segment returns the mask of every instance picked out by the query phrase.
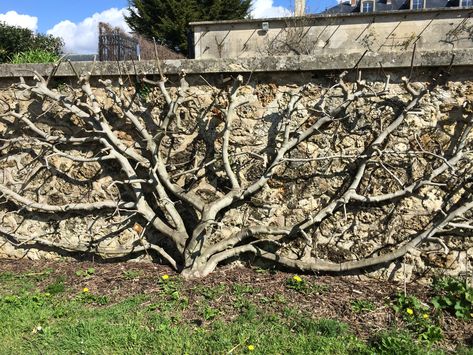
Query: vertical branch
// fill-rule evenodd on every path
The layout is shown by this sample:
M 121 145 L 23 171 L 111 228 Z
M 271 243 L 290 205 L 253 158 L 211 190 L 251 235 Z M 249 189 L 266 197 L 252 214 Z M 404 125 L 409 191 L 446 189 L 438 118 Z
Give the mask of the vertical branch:
M 243 81 L 243 77 L 239 74 L 234 83 L 230 93 L 229 104 L 228 108 L 226 111 L 226 119 L 223 138 L 222 155 L 225 171 L 227 175 L 230 180 L 233 190 L 237 190 L 240 189 L 240 185 L 236 176 L 236 175 L 232 169 L 228 153 L 230 136 L 232 127 L 232 123 L 236 114 L 235 110 L 237 106 L 236 100 L 238 89 Z

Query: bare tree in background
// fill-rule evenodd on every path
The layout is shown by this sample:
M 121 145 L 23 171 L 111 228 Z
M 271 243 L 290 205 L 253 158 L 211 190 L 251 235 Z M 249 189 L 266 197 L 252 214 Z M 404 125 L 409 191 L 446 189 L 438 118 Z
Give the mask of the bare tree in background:
M 16 103 L 3 98 L 1 119 L 8 127 L 0 141 L 0 162 L 10 161 L 16 155 L 26 154 L 31 158 L 15 159 L 15 174 L 4 170 L 0 186 L 0 197 L 9 215 L 89 216 L 90 224 L 99 216 L 120 217 L 113 232 L 101 237 L 84 236 L 79 243 L 71 243 L 57 235 L 28 237 L 19 236 L 13 227 L 0 226 L 0 233 L 8 242 L 20 248 L 39 246 L 72 252 L 94 253 L 104 257 L 115 257 L 138 253 L 153 253 L 187 277 L 204 277 L 222 263 L 248 254 L 283 266 L 304 270 L 340 272 L 384 264 L 402 257 L 415 248 L 430 243 L 443 244 L 441 237 L 469 236 L 473 228 L 472 163 L 472 120 L 467 101 L 459 114 L 439 123 L 437 127 L 410 132 L 406 120 L 428 114 L 419 111 L 435 90 L 439 80 L 413 84 L 406 78 L 395 86 L 388 79 L 371 84 L 361 78 L 349 83 L 344 71 L 333 86 L 309 84 L 283 92 L 279 101 L 282 108 L 265 118 L 253 114 L 247 100 L 249 89 L 240 75 L 221 87 L 205 86 L 201 89 L 190 87 L 183 74 L 178 88 L 169 88 L 164 74 L 156 81 L 142 77 L 146 84 L 156 86 L 155 98 L 146 105 L 131 88 L 102 81 L 104 91 L 90 87 L 90 73 L 80 76 L 78 89 L 62 92 L 50 88 L 47 80 L 37 74 L 34 86 L 21 81 L 15 88 Z M 325 255 L 320 241 L 328 235 L 356 239 L 362 222 L 376 225 L 358 245 L 352 256 Z M 407 228 L 404 221 L 393 217 L 397 209 L 414 196 L 435 195 L 438 207 L 414 218 L 415 223 Z M 47 175 L 71 185 L 79 185 L 84 194 L 78 197 L 64 195 L 57 188 L 53 195 L 40 193 L 37 182 Z M 128 248 L 106 248 L 102 242 L 131 227 L 138 235 Z M 86 179 L 80 179 L 53 161 L 57 157 L 68 160 L 79 170 L 94 166 L 94 172 Z M 303 199 L 312 201 L 310 208 L 287 213 L 280 224 L 273 218 L 280 205 L 298 205 Z M 91 185 L 96 176 L 108 177 L 107 188 Z M 441 139 L 433 140 L 428 133 L 442 130 Z M 385 240 L 382 248 L 373 247 L 372 240 Z M 244 126 L 248 117 L 256 123 L 250 127 Z M 396 141 L 400 137 L 404 140 L 401 148 Z M 346 148 L 351 139 L 353 149 Z
M 271 56 L 278 55 L 307 55 L 314 52 L 314 47 L 320 49 L 320 42 L 317 38 L 314 44 L 314 38 L 309 33 L 312 28 L 312 26 L 309 18 L 305 17 L 301 17 L 291 18 L 289 17 L 285 19 L 285 25 L 273 38 L 269 39 L 265 46 L 264 46 L 266 54 Z

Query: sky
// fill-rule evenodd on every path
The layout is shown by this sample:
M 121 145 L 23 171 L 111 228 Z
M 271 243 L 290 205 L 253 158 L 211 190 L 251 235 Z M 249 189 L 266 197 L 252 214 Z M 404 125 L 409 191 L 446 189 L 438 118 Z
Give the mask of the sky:
M 115 27 L 120 27 L 126 31 L 130 31 L 122 16 L 127 13 L 128 0 L 77 0 L 73 1 L 57 0 L 0 0 L 0 21 L 12 25 L 28 28 L 36 32 L 50 34 L 63 38 L 65 45 L 65 51 L 69 53 L 88 54 L 97 52 L 98 32 L 98 22 L 106 22 Z M 257 18 L 290 16 L 294 7 L 294 0 L 253 0 L 251 17 Z M 336 0 L 306 0 L 308 13 L 317 13 L 336 4 Z

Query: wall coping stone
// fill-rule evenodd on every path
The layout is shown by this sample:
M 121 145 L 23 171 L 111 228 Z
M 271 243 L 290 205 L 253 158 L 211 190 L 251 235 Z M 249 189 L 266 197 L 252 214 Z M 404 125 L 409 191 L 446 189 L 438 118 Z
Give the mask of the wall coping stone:
M 473 49 L 451 49 L 453 50 L 416 51 L 412 61 L 412 52 L 390 52 L 340 53 L 328 52 L 312 55 L 270 57 L 264 56 L 248 58 L 200 59 L 183 59 L 163 61 L 163 70 L 165 74 L 172 75 L 179 74 L 182 70 L 191 75 L 223 73 L 293 72 L 341 70 L 350 69 L 357 67 L 361 69 L 392 68 L 403 68 L 410 67 L 412 62 L 414 67 L 473 66 Z M 158 71 L 155 61 L 147 61 L 135 62 L 128 61 L 124 62 L 73 62 L 74 71 L 68 61 L 61 63 L 56 72 L 55 77 L 76 77 L 74 70 L 79 74 L 89 72 L 94 68 L 93 77 L 109 77 L 138 74 L 157 75 Z M 0 64 L 0 80 L 18 77 L 33 77 L 36 72 L 43 76 L 49 76 L 53 69 L 53 64 Z

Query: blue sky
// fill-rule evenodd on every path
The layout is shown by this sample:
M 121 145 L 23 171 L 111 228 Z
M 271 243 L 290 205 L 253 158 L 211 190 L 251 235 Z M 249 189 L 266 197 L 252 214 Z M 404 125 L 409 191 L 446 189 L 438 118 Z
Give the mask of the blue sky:
M 100 20 L 127 30 L 127 26 L 123 19 L 123 15 L 126 11 L 128 0 L 77 0 L 73 1 L 59 0 L 0 0 L 0 21 L 6 22 L 10 24 L 29 28 L 42 33 L 49 33 L 63 38 L 66 44 L 66 51 L 77 53 L 95 53 L 97 44 L 97 25 Z M 269 17 L 277 17 L 287 15 L 293 10 L 293 0 L 253 0 L 253 10 L 252 17 L 256 18 Z M 310 13 L 316 13 L 336 4 L 336 0 L 306 0 L 307 8 Z
M 44 33 L 58 23 L 64 20 L 69 20 L 77 23 L 92 15 L 114 7 L 119 8 L 127 7 L 129 1 L 125 0 L 75 0 L 70 1 L 64 0 L 0 0 L 0 13 L 5 13 L 12 10 L 18 13 L 38 17 L 38 31 Z

